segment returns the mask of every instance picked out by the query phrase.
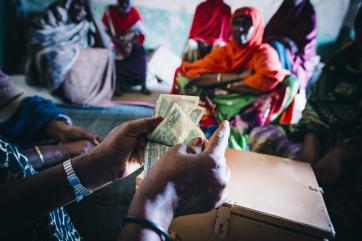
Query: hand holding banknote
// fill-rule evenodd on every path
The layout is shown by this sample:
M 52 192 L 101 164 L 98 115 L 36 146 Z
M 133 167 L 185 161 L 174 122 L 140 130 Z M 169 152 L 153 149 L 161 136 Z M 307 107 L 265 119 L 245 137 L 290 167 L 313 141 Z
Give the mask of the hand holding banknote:
M 145 218 L 159 224 L 163 229 L 167 230 L 172 218 L 176 216 L 192 214 L 209 211 L 222 203 L 225 199 L 226 195 L 225 188 L 230 176 L 230 171 L 227 167 L 225 157 L 224 157 L 227 146 L 230 130 L 228 121 L 224 121 L 215 132 L 208 142 L 207 140 L 203 149 L 193 148 L 183 144 L 179 144 L 173 147 L 160 158 L 154 165 L 145 178 L 135 195 L 129 209 L 129 215 Z M 128 231 L 124 230 L 124 236 L 130 235 Z
M 150 133 L 159 125 L 162 120 L 162 117 L 156 117 L 152 118 L 147 118 L 134 120 L 126 122 L 121 125 L 114 128 L 94 150 L 92 155 L 100 157 L 102 164 L 107 164 L 111 167 L 109 171 L 109 175 L 112 176 L 112 180 L 119 178 L 123 178 L 139 168 L 143 164 L 144 156 L 144 148 L 146 144 L 146 135 Z
M 199 97 L 194 96 L 170 95 L 161 94 L 157 102 L 155 112 L 155 116 L 159 116 L 163 117 L 163 120 L 152 133 L 148 135 L 148 142 L 145 149 L 145 162 L 144 171 L 146 175 L 156 161 L 160 159 L 162 155 L 168 151 L 170 147 L 174 146 L 177 144 L 185 144 L 190 146 L 192 141 L 197 137 L 206 138 L 199 126 L 199 122 L 204 114 L 204 108 L 199 106 Z

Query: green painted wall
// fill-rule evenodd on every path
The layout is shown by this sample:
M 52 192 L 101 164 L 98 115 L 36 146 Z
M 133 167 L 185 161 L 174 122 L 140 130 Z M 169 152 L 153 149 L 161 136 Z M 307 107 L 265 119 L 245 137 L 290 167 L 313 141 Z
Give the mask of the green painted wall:
M 184 44 L 187 38 L 193 15 L 193 14 L 186 10 L 172 10 L 155 8 L 148 6 L 136 6 L 144 19 L 146 35 L 145 47 L 149 49 L 154 49 L 161 45 L 165 46 L 172 50 L 176 54 L 181 55 Z M 20 0 L 16 10 L 18 15 L 22 16 L 23 19 L 27 19 L 29 15 L 41 12 L 50 4 L 55 0 Z M 5 51 L 8 57 L 5 65 L 7 70 L 11 73 L 20 68 L 10 67 L 21 61 L 13 58 L 12 53 L 17 50 L 14 46 L 6 47 L 10 51 Z M 94 0 L 94 7 L 96 16 L 100 19 L 107 5 L 116 2 L 109 0 Z M 0 27 L 0 40 L 8 29 L 19 29 L 17 27 L 5 24 L 7 29 L 1 26 Z M 9 36 L 10 40 L 5 43 L 7 45 L 11 45 L 14 41 L 11 39 L 18 39 L 12 35 L 17 34 L 13 32 Z M 4 42 L 0 41 L 0 49 L 3 49 Z M 6 0 L 9 2 L 15 3 L 17 0 Z M 2 50 L 0 58 L 4 55 Z M 5 11 L 2 6 L 0 11 Z M 4 0 L 0 0 L 1 4 L 3 4 Z M 16 4 L 11 4 L 13 8 Z M 11 12 L 15 12 L 14 8 Z M 1 17 L 5 16 L 1 13 Z
M 134 0 L 134 2 L 141 13 L 145 23 L 146 35 L 146 40 L 145 44 L 146 48 L 154 49 L 161 45 L 166 46 L 179 56 L 181 54 L 184 44 L 187 38 L 193 16 L 193 10 L 197 4 L 203 0 L 174 0 L 170 1 L 162 0 Z M 13 60 L 13 56 L 18 56 L 19 53 L 12 54 L 17 51 L 19 44 L 14 44 L 13 51 L 8 52 L 13 48 L 4 47 L 4 37 L 11 40 L 7 42 L 11 44 L 18 38 L 19 33 L 14 33 L 14 30 L 20 31 L 22 29 L 15 26 L 13 20 L 8 23 L 4 23 L 4 16 L 10 14 L 7 6 L 16 2 L 20 4 L 16 14 L 22 16 L 26 19 L 30 13 L 39 12 L 43 11 L 53 0 L 0 0 L 0 67 L 4 67 L 4 52 L 7 57 L 5 67 L 9 61 L 13 65 L 19 61 Z M 335 41 L 341 22 L 347 6 L 350 0 L 314 0 L 318 17 L 319 29 L 318 42 L 324 44 Z M 247 0 L 240 2 L 240 0 L 224 0 L 234 9 L 248 3 L 260 7 L 267 20 L 278 7 L 277 3 L 283 0 Z M 109 4 L 114 4 L 117 0 L 93 0 L 97 17 L 101 18 L 105 8 Z M 6 33 L 6 29 L 13 29 L 13 34 Z M 329 3 L 340 4 L 336 7 Z M 326 12 L 330 13 L 328 16 L 324 14 Z M 356 2 L 362 0 L 352 0 Z M 339 10 L 339 14 L 335 13 Z

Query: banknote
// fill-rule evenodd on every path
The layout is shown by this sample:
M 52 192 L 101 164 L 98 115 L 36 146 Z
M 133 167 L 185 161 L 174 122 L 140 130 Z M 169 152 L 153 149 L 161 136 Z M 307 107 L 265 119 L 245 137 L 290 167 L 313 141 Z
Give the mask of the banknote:
M 155 115 L 156 116 L 160 116 L 164 117 L 167 112 L 170 108 L 173 103 L 177 103 L 184 109 L 189 107 L 187 106 L 198 106 L 199 104 L 199 97 L 197 96 L 176 95 L 163 94 L 161 94 L 156 104 Z
M 145 157 L 144 172 L 147 173 L 156 161 L 160 159 L 163 153 L 167 152 L 170 147 L 165 145 L 154 142 L 149 142 L 146 144 L 145 151 Z
M 154 116 L 162 116 L 164 119 L 152 133 L 148 135 L 148 141 L 145 148 L 145 155 L 144 174 L 146 174 L 157 160 L 159 160 L 163 153 L 167 152 L 169 148 L 177 144 L 182 143 L 188 145 L 190 145 L 193 139 L 197 137 L 205 138 L 204 134 L 199 127 L 199 122 L 204 114 L 205 109 L 199 106 L 199 96 L 191 96 L 173 95 L 161 94 L 156 104 Z
M 177 103 L 173 103 L 172 107 L 170 109 L 166 114 L 163 121 L 159 125 L 151 134 L 149 138 L 151 141 L 166 145 L 171 146 L 181 143 L 189 145 L 192 139 L 198 136 L 205 138 L 204 134 L 201 130 L 182 109 Z

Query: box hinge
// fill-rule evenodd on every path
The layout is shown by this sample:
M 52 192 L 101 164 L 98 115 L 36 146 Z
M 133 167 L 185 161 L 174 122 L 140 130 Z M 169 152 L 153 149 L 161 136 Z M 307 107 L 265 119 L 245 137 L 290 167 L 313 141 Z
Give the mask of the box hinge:
M 230 219 L 231 217 L 231 207 L 233 206 L 229 206 L 223 205 L 218 208 L 217 213 L 216 221 L 214 227 L 214 233 L 218 235 L 219 237 L 224 238 L 226 237 L 228 231 Z

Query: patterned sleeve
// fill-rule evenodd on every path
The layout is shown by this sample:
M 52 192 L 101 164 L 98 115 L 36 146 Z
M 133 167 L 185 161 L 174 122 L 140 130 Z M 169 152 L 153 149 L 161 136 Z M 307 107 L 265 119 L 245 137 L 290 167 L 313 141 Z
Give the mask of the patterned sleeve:
M 4 183 L 13 182 L 16 180 L 24 178 L 28 176 L 34 175 L 36 173 L 32 166 L 29 163 L 26 157 L 20 153 L 18 151 L 15 147 L 1 139 L 0 140 L 0 183 Z

